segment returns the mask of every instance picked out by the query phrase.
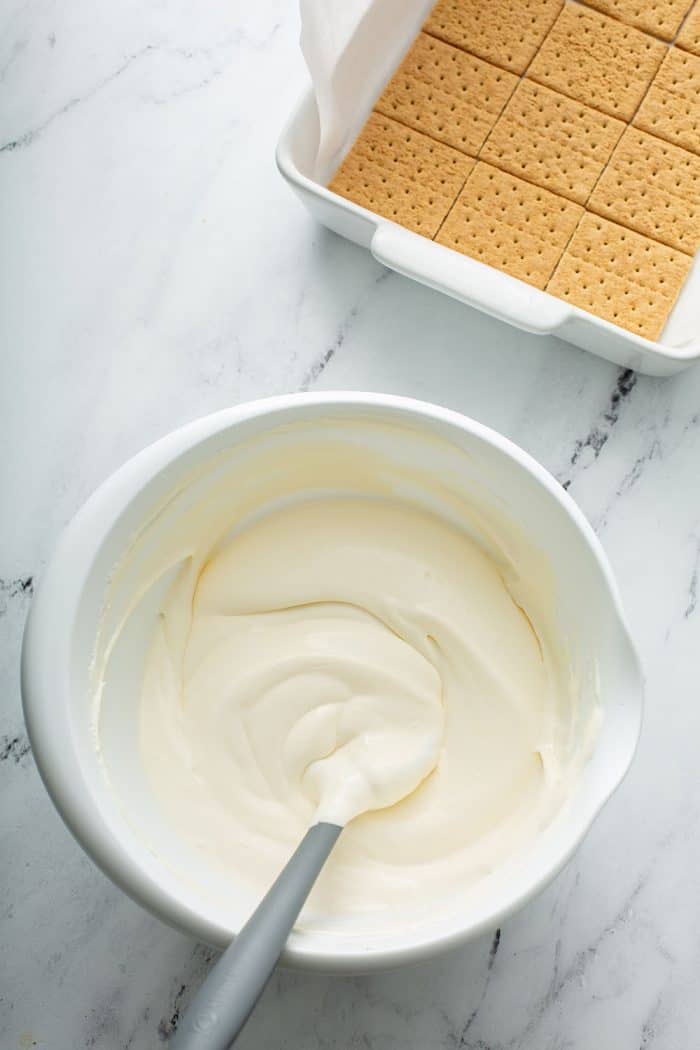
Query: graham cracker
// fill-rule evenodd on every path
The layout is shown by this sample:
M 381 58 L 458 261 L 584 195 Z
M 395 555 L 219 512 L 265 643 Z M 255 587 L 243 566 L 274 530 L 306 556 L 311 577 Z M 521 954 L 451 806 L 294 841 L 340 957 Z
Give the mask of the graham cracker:
M 692 260 L 684 254 L 598 216 L 586 212 L 547 286 L 548 292 L 637 334 L 653 340 L 658 338 L 687 276 Z
M 630 126 L 624 133 L 588 204 L 588 209 L 692 256 L 700 244 L 700 157 Z
M 372 114 L 328 186 L 332 191 L 378 214 L 429 238 L 433 237 L 473 167 L 474 161 L 459 152 L 384 116 Z
M 472 53 L 516 74 L 524 72 L 563 6 L 563 0 L 438 0 L 424 24 L 424 30 L 432 35 Z
M 695 0 L 695 4 L 686 18 L 676 39 L 677 46 L 696 55 L 700 55 L 700 0 Z
M 435 240 L 440 243 L 513 275 L 539 288 L 544 288 L 584 209 L 578 205 L 479 161 L 451 209 Z
M 700 155 L 700 57 L 672 47 L 668 52 L 633 122 L 635 126 Z
M 634 26 L 666 41 L 673 40 L 690 5 L 691 0 L 582 0 L 586 5 L 617 19 L 625 24 Z
M 664 44 L 634 28 L 585 8 L 567 3 L 529 68 L 528 77 L 583 103 L 626 121 L 631 119 L 663 59 L 666 49 Z
M 624 129 L 625 123 L 526 79 L 521 82 L 490 135 L 479 157 L 512 174 L 580 203 L 585 203 Z
M 376 110 L 472 156 L 476 155 L 517 84 L 517 79 L 514 75 L 424 33 L 420 33 L 375 106 Z

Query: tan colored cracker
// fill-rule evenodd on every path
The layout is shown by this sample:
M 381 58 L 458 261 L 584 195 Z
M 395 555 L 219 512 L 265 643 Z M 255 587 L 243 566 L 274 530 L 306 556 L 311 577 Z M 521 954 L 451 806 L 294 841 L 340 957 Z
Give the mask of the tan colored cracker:
M 624 133 L 588 204 L 589 210 L 663 243 L 692 255 L 700 244 L 700 157 L 630 126 Z
M 548 292 L 637 334 L 653 340 L 658 338 L 688 274 L 692 260 L 684 254 L 593 214 L 585 213 L 570 243 L 547 286 Z
M 375 106 L 376 110 L 472 156 L 476 155 L 517 84 L 517 77 L 442 41 L 421 32 Z
M 582 7 L 567 3 L 528 70 L 528 77 L 568 96 L 625 121 L 630 120 L 663 59 L 666 49 L 664 44 L 631 27 Z
M 695 0 L 695 4 L 686 18 L 676 39 L 676 44 L 684 50 L 700 56 L 700 0 Z
M 438 0 L 424 24 L 424 31 L 517 74 L 524 72 L 553 23 L 562 7 L 562 0 Z
M 672 47 L 663 62 L 633 122 L 635 126 L 700 155 L 700 57 Z
M 539 288 L 544 288 L 583 211 L 580 206 L 479 161 L 449 213 L 436 238 L 438 242 L 521 279 Z
M 459 152 L 384 116 L 371 114 L 360 135 L 339 167 L 329 185 L 332 191 L 378 214 L 427 237 L 433 237 L 473 167 L 474 161 Z
M 675 37 L 692 0 L 582 0 L 585 4 L 628 25 L 636 27 L 664 40 L 670 41 Z
M 480 153 L 480 158 L 500 168 L 579 203 L 585 203 L 624 129 L 625 123 L 533 82 L 522 80 Z

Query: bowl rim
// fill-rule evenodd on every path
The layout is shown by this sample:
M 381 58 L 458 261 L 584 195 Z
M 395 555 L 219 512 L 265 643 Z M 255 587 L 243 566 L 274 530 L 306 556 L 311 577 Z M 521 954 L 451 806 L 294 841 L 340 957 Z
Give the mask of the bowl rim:
M 365 408 L 392 411 L 415 421 L 426 420 L 457 428 L 505 454 L 527 472 L 571 518 L 597 563 L 636 683 L 629 748 L 617 774 L 600 789 L 562 845 L 554 864 L 497 908 L 492 907 L 478 922 L 456 923 L 450 931 L 418 936 L 408 945 L 369 950 L 350 939 L 333 952 L 304 947 L 303 937 L 293 937 L 282 955 L 281 964 L 294 969 L 329 974 L 349 974 L 388 969 L 435 956 L 496 928 L 502 921 L 541 892 L 564 867 L 631 766 L 640 735 L 643 706 L 643 676 L 640 660 L 630 633 L 611 566 L 597 536 L 576 503 L 551 474 L 528 453 L 500 433 L 452 409 L 400 395 L 347 391 L 284 394 L 243 403 L 199 418 L 174 429 L 126 461 L 98 486 L 64 529 L 36 589 L 25 628 L 21 659 L 21 688 L 24 717 L 37 768 L 56 809 L 77 842 L 103 872 L 131 898 L 170 926 L 220 948 L 231 935 L 225 926 L 215 924 L 156 882 L 124 849 L 119 838 L 106 823 L 83 775 L 70 723 L 67 668 L 70 658 L 72 632 L 85 582 L 89 578 L 94 559 L 114 518 L 115 501 L 120 512 L 166 467 L 213 436 L 255 418 L 268 417 L 271 425 L 293 408 Z M 96 538 L 85 539 L 87 525 L 99 519 L 104 527 Z

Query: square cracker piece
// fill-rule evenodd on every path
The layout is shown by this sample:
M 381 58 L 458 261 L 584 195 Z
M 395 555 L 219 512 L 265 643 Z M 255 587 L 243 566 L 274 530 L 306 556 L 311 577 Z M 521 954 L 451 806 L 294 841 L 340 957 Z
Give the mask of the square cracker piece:
M 700 56 L 700 0 L 695 0 L 695 4 L 682 26 L 675 43 L 684 50 Z
M 659 337 L 690 269 L 692 260 L 684 254 L 593 214 L 586 212 L 547 287 L 548 292 L 645 338 L 654 340 Z
M 376 110 L 472 156 L 476 155 L 517 84 L 517 79 L 514 75 L 421 32 L 375 105 Z
M 579 203 L 585 203 L 625 127 L 623 122 L 526 79 L 521 82 L 490 135 L 479 157 L 500 168 Z
M 588 202 L 589 210 L 663 243 L 692 255 L 700 245 L 700 157 L 630 126 L 625 132 Z
M 329 184 L 330 190 L 378 214 L 429 238 L 433 237 L 473 167 L 474 161 L 459 152 L 433 140 L 386 117 L 373 113 Z
M 563 0 L 438 0 L 424 24 L 425 31 L 445 41 L 468 51 L 516 74 L 524 72 L 563 6 Z
M 636 29 L 582 7 L 567 4 L 532 63 L 527 74 L 529 78 L 613 116 L 629 121 L 651 82 L 666 52 L 665 45 Z
M 633 122 L 635 126 L 700 155 L 700 57 L 672 47 L 668 52 Z
M 580 206 L 495 168 L 483 162 L 478 162 L 434 240 L 523 280 L 541 289 L 545 286 L 583 212 Z
M 615 18 L 628 25 L 634 26 L 666 41 L 671 41 L 675 36 L 690 5 L 690 0 L 582 0 L 586 5 Z

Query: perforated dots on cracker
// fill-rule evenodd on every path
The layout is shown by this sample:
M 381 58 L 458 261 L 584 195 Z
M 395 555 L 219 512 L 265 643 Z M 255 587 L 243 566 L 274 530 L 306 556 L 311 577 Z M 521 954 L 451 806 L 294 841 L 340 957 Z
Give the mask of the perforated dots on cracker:
M 694 6 L 686 18 L 681 28 L 676 40 L 676 44 L 681 48 L 696 55 L 700 55 L 700 0 L 695 0 Z
M 666 52 L 665 44 L 634 28 L 583 7 L 567 4 L 534 59 L 527 73 L 529 78 L 611 115 L 627 121 L 631 119 L 654 76 Z
M 472 156 L 476 155 L 515 87 L 518 79 L 511 74 L 442 41 L 421 32 L 377 102 L 374 109 Z
M 439 38 L 517 74 L 523 73 L 562 8 L 562 0 L 438 0 L 425 22 L 424 30 Z
M 690 0 L 582 0 L 585 4 L 615 18 L 628 25 L 635 26 L 653 35 L 668 41 L 672 40 L 676 34 L 690 5 Z
M 523 79 L 491 133 L 481 153 L 481 158 L 504 170 L 580 203 L 585 203 L 624 129 L 625 123 L 533 82 Z
M 663 62 L 633 122 L 635 126 L 700 155 L 700 57 L 672 47 Z
M 547 291 L 554 295 L 648 339 L 658 339 L 693 262 L 688 256 L 598 216 L 586 212 L 547 286 Z
M 544 288 L 583 211 L 580 206 L 482 162 L 478 162 L 435 239 L 440 243 L 521 279 L 539 288 Z
M 588 209 L 692 256 L 700 245 L 700 157 L 638 129 L 630 127 L 625 131 L 588 203 Z
M 346 157 L 339 167 L 329 185 L 332 191 L 380 215 L 428 237 L 433 237 L 475 163 L 463 154 L 431 139 L 384 116 L 372 114 Z

